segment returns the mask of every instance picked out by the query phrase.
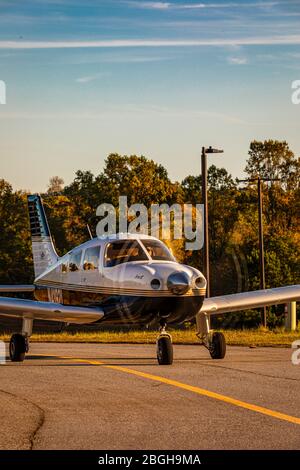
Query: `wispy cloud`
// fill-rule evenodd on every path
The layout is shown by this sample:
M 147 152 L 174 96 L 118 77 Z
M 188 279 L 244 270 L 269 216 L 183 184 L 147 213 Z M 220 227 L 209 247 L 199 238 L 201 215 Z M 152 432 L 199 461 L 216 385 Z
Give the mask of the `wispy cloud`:
M 204 39 L 190 39 L 192 40 L 179 39 L 116 39 L 89 41 L 26 41 L 22 40 L 16 41 L 8 41 L 4 40 L 0 41 L 0 49 L 12 50 L 13 49 L 69 49 L 92 48 L 120 48 L 143 47 L 174 47 L 203 46 L 225 46 L 270 45 L 296 45 L 300 44 L 300 34 L 291 35 L 258 37 L 247 37 Z
M 279 3 L 278 1 L 270 2 L 261 2 L 257 1 L 259 2 L 244 3 L 240 2 L 224 3 L 214 3 L 208 4 L 210 3 L 186 4 L 178 5 L 178 8 L 183 9 L 195 9 L 216 8 L 220 8 L 218 9 L 227 8 L 232 8 L 251 7 L 255 8 L 260 7 L 264 8 L 265 7 L 272 7 L 278 5 Z M 174 5 L 174 8 L 176 8 L 176 5 Z
M 139 8 L 157 10 L 165 10 L 170 9 L 171 6 L 172 8 L 172 4 L 168 2 L 140 2 L 130 1 L 125 3 Z
M 294 52 L 296 53 L 288 53 L 287 56 L 295 59 L 300 59 L 300 53 Z
M 66 22 L 69 18 L 69 16 L 58 13 L 53 13 L 46 15 L 37 15 L 15 14 L 7 13 L 9 14 L 1 14 L 0 19 L 0 24 L 6 25 L 28 25 L 45 23 L 49 23 Z
M 101 58 L 101 62 L 111 63 L 128 64 L 132 64 L 149 63 L 170 60 L 170 57 L 162 56 L 127 56 L 121 55 L 123 56 L 119 56 L 105 57 Z
M 254 7 L 252 8 L 263 7 L 272 7 L 277 5 L 281 2 L 277 1 L 271 1 L 267 2 L 261 1 L 244 3 L 240 2 L 216 3 L 193 3 L 187 4 L 183 3 L 181 4 L 169 2 L 135 1 L 127 1 L 126 3 L 131 6 L 138 8 L 154 10 L 187 10 L 216 8 L 220 9 L 229 8 Z
M 151 63 L 174 60 L 177 56 L 172 54 L 156 55 L 150 55 L 148 51 L 140 55 L 132 54 L 130 49 L 126 54 L 124 50 L 120 51 L 110 49 L 108 52 L 99 51 L 94 49 L 95 50 L 89 51 L 85 50 L 81 52 L 79 51 L 75 54 L 65 56 L 65 55 L 55 58 L 55 63 L 74 65 L 99 64 L 99 65 L 108 64 L 130 64 L 135 65 Z M 13 56 L 16 52 L 0 53 L 0 58 L 5 55 Z
M 248 63 L 248 59 L 245 57 L 228 57 L 227 60 L 229 64 L 236 65 L 244 65 Z
M 105 77 L 109 76 L 109 73 L 105 72 L 101 73 L 100 73 L 92 75 L 84 76 L 76 78 L 75 81 L 78 83 L 88 83 Z
M 78 83 L 87 83 L 93 81 L 97 79 L 97 77 L 93 76 L 82 76 L 84 77 L 79 77 L 74 80 Z
M 21 111 L 2 113 L 0 115 L 0 119 L 19 120 L 55 120 L 59 119 L 68 120 L 98 120 L 103 119 L 107 120 L 108 116 L 130 116 L 149 117 L 149 115 L 165 117 L 182 118 L 206 119 L 219 120 L 223 122 L 238 124 L 246 124 L 246 121 L 238 116 L 219 112 L 220 111 L 191 109 L 185 108 L 167 107 L 152 105 L 147 105 L 143 106 L 134 104 L 124 104 L 124 106 L 111 106 L 107 107 L 101 112 L 93 112 L 89 110 L 52 112 L 33 112 Z

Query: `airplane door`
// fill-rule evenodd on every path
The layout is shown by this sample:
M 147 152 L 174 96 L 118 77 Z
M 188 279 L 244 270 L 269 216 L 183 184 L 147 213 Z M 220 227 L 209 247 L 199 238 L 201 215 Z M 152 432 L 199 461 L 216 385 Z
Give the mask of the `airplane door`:
M 126 263 L 122 263 L 118 256 L 119 252 L 123 256 L 122 248 L 124 247 L 124 253 L 126 249 L 128 242 L 123 240 L 119 241 L 108 242 L 105 247 L 102 257 L 102 277 L 104 286 L 113 289 L 118 289 L 122 287 L 124 282 L 125 277 Z
M 71 251 L 68 266 L 66 279 L 66 282 L 71 286 L 80 284 L 81 280 L 81 266 L 82 250 L 76 250 L 72 252 Z
M 101 279 L 100 254 L 100 245 L 94 246 L 86 249 L 83 255 L 82 268 L 82 276 L 81 278 L 82 284 L 88 287 L 95 287 L 95 286 L 99 287 Z

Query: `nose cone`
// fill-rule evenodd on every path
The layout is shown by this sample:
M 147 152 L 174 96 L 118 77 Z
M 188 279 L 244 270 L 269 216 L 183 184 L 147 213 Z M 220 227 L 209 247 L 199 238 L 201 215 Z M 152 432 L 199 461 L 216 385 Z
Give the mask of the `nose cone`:
M 190 287 L 190 283 L 188 275 L 184 272 L 175 272 L 171 274 L 170 274 L 167 280 L 167 286 L 170 291 L 174 294 L 178 295 L 182 295 L 186 293 L 189 289 Z

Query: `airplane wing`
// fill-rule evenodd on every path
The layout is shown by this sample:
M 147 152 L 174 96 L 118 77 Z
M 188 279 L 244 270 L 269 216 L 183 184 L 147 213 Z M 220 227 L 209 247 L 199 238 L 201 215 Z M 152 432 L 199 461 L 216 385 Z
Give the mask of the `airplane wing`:
M 0 292 L 6 292 L 4 293 L 13 292 L 32 292 L 35 290 L 35 286 L 33 285 L 0 285 Z
M 91 323 L 101 319 L 104 315 L 103 311 L 99 308 L 68 306 L 57 303 L 49 302 L 44 302 L 14 298 L 0 297 L 0 316 L 24 318 L 37 319 L 80 324 Z
M 300 300 L 300 285 L 291 285 L 293 286 L 288 286 L 270 289 L 253 291 L 221 296 L 213 297 L 205 299 L 201 311 L 211 315 L 214 314 L 219 314 L 230 313 L 243 310 L 250 309 L 279 304 L 289 303 L 288 302 Z

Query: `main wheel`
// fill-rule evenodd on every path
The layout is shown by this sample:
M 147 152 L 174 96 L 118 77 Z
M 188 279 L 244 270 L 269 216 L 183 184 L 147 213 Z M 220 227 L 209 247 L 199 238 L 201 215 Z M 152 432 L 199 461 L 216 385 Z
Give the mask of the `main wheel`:
M 226 351 L 226 342 L 223 333 L 219 332 L 213 332 L 209 348 L 209 351 L 212 359 L 222 359 L 225 357 Z
M 157 344 L 157 358 L 159 365 L 171 365 L 173 362 L 173 347 L 171 339 L 169 336 L 163 336 L 158 339 Z
M 24 360 L 26 351 L 26 338 L 20 334 L 13 334 L 10 340 L 9 350 L 11 362 L 21 362 Z

